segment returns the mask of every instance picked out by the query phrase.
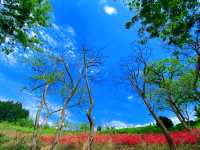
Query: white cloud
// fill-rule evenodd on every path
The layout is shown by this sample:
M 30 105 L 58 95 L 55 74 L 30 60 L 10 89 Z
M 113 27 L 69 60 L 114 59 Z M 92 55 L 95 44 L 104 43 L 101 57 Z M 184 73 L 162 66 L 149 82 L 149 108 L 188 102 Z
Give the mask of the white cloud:
M 57 43 L 52 36 L 45 32 L 41 30 L 40 32 L 39 30 L 39 32 L 43 39 L 44 40 L 47 42 L 48 42 L 49 45 L 53 46 L 57 46 Z
M 114 127 L 116 129 L 128 128 L 139 127 L 143 127 L 147 126 L 151 124 L 154 124 L 156 122 L 152 122 L 144 124 L 131 124 L 120 121 L 114 120 L 113 121 L 105 123 L 104 125 L 103 123 L 103 127 Z
M 75 58 L 76 56 L 74 51 L 70 50 L 67 52 L 67 56 L 68 54 L 71 58 Z
M 1 56 L 1 62 L 2 62 L 9 65 L 13 67 L 14 66 L 17 64 L 17 59 L 15 55 L 15 52 L 11 53 L 12 54 L 7 55 L 3 52 L 0 52 Z
M 175 116 L 176 117 L 172 117 L 169 119 L 171 119 L 174 125 L 176 125 L 180 123 L 179 119 Z
M 130 95 L 126 98 L 130 101 L 134 100 L 133 99 L 133 96 L 131 95 Z
M 104 7 L 104 12 L 108 15 L 113 15 L 118 13 L 117 9 L 114 7 L 107 5 L 105 6 Z

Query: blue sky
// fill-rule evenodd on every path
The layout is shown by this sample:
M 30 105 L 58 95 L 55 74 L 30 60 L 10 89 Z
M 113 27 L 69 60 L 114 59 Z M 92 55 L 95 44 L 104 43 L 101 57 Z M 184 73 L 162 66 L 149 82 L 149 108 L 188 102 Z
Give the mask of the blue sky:
M 122 126 L 129 125 L 145 124 L 153 121 L 146 108 L 141 101 L 133 91 L 124 86 L 118 85 L 115 78 L 120 74 L 120 61 L 131 53 L 134 53 L 133 44 L 130 44 L 137 40 L 137 26 L 127 31 L 124 26 L 125 22 L 130 19 L 133 12 L 130 12 L 121 1 L 114 2 L 110 0 L 51 0 L 53 8 L 52 19 L 53 24 L 52 27 L 46 30 L 41 30 L 39 33 L 43 39 L 48 43 L 48 48 L 58 49 L 69 48 L 76 49 L 80 48 L 83 44 L 91 48 L 98 49 L 104 47 L 102 52 L 106 59 L 104 67 L 104 81 L 93 85 L 93 93 L 95 101 L 95 107 L 93 115 L 94 116 L 96 125 L 105 124 L 117 124 Z M 30 110 L 33 117 L 39 100 L 35 95 L 19 90 L 25 85 L 28 84 L 27 80 L 29 73 L 25 64 L 21 60 L 22 57 L 29 57 L 30 53 L 20 54 L 16 52 L 8 56 L 1 54 L 0 67 L 0 98 L 9 100 L 11 99 L 23 102 L 24 106 Z M 157 40 L 153 40 L 149 45 L 155 50 L 154 59 L 168 56 L 167 52 L 161 50 L 163 47 L 161 42 Z M 85 114 L 79 108 L 74 108 L 69 111 L 70 115 L 69 116 L 70 120 L 77 122 L 85 122 L 86 120 Z M 49 97 L 52 104 L 55 108 L 59 102 L 53 96 Z M 70 55 L 73 55 L 73 52 L 69 52 Z M 174 116 L 168 113 L 170 117 Z

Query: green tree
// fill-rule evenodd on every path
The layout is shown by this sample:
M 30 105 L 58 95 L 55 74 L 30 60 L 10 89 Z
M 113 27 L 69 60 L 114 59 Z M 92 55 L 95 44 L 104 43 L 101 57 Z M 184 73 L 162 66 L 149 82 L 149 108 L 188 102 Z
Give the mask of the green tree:
M 139 33 L 144 33 L 145 31 L 149 33 L 151 38 L 152 37 L 159 37 L 170 44 L 174 44 L 179 46 L 183 46 L 184 44 L 193 42 L 193 36 L 194 32 L 190 32 L 193 27 L 198 34 L 199 32 L 199 14 L 200 2 L 197 0 L 126 0 L 127 4 L 128 4 L 129 8 L 134 10 L 134 15 L 130 21 L 126 23 L 126 28 L 130 28 L 135 22 L 139 21 L 141 22 L 141 26 L 139 29 Z
M 159 126 L 168 143 L 169 147 L 170 150 L 175 150 L 175 146 L 171 136 L 168 130 L 158 116 L 152 104 L 153 104 L 152 97 L 152 86 L 149 81 L 148 77 L 149 69 L 148 65 L 149 63 L 149 56 L 150 52 L 149 48 L 145 47 L 138 47 L 134 53 L 135 55 L 131 57 L 121 66 L 123 66 L 124 74 L 123 72 L 124 80 L 125 78 L 129 87 L 130 87 L 138 94 L 152 116 L 156 122 Z
M 1 49 L 7 54 L 8 54 L 12 52 L 14 47 L 19 43 L 25 48 L 29 47 L 36 50 L 42 50 L 39 47 L 40 42 L 36 33 L 37 29 L 40 27 L 44 27 L 48 26 L 49 12 L 51 8 L 48 0 L 3 0 L 1 4 L 0 5 L 0 44 L 4 43 L 5 46 Z M 31 33 L 35 33 L 32 36 Z
M 168 118 L 163 116 L 159 116 L 160 120 L 162 121 L 166 128 L 168 128 L 168 129 L 173 127 L 174 125 L 171 119 Z M 159 126 L 158 123 L 157 126 Z
M 195 96 L 196 98 L 196 91 L 195 93 L 192 87 L 193 84 L 192 79 L 194 75 L 194 70 L 188 69 L 187 65 L 182 65 L 182 64 L 178 59 L 174 58 L 168 58 L 148 64 L 147 71 L 145 78 L 147 82 L 152 85 L 152 95 L 150 95 L 156 104 L 157 108 L 161 110 L 165 108 L 170 108 L 171 111 L 174 112 L 180 121 L 187 130 L 190 130 L 186 122 L 187 122 L 183 112 L 184 112 L 183 106 L 184 106 L 189 103 L 189 104 L 192 103 L 197 102 Z
M 65 77 L 64 75 L 64 71 L 59 69 L 59 64 L 57 60 L 53 54 L 43 53 L 42 53 L 37 56 L 36 54 L 34 57 L 34 58 L 28 60 L 29 63 L 33 70 L 33 72 L 31 75 L 31 81 L 33 84 L 33 88 L 31 85 L 30 90 L 31 92 L 40 93 L 41 95 L 41 99 L 39 103 L 35 118 L 34 125 L 34 129 L 32 139 L 32 149 L 35 150 L 36 150 L 38 145 L 39 139 L 39 133 L 40 123 L 39 123 L 42 112 L 44 109 L 45 107 L 48 118 L 49 116 L 49 108 L 47 102 L 47 98 L 50 89 L 56 86 L 59 87 L 57 83 L 63 81 Z M 58 112 L 59 111 L 54 111 L 56 112 L 54 113 Z M 51 116 L 54 112 L 50 112 L 52 113 Z
M 1 103 L 0 101 L 0 121 L 4 121 L 15 122 L 15 124 L 18 120 L 23 119 L 27 119 L 29 116 L 29 111 L 23 108 L 21 103 L 17 102 L 9 101 L 5 101 L 7 102 L 2 101 Z
M 139 35 L 141 35 L 144 39 L 140 40 L 144 43 L 148 37 L 153 38 L 159 37 L 161 39 L 171 45 L 174 45 L 180 48 L 179 50 L 175 49 L 173 54 L 177 55 L 181 54 L 185 51 L 185 47 L 189 52 L 190 56 L 194 57 L 196 61 L 195 65 L 196 69 L 195 74 L 192 80 L 193 81 L 193 85 L 192 89 L 196 91 L 197 94 L 200 94 L 198 90 L 197 83 L 199 79 L 200 73 L 200 35 L 199 37 L 200 31 L 200 24 L 199 20 L 200 16 L 199 12 L 200 6 L 200 2 L 197 0 L 139 0 L 126 0 L 127 4 L 130 9 L 134 10 L 134 15 L 130 21 L 126 23 L 126 28 L 129 28 L 137 22 L 140 22 L 140 27 L 138 31 Z

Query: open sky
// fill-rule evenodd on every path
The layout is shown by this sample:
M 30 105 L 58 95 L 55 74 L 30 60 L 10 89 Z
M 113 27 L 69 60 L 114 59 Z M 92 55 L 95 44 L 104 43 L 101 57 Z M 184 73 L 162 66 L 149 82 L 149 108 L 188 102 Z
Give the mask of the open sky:
M 99 49 L 103 48 L 102 52 L 106 59 L 104 67 L 104 79 L 102 82 L 93 85 L 93 93 L 95 101 L 95 107 L 93 115 L 94 116 L 96 125 L 109 124 L 119 126 L 140 125 L 152 122 L 153 120 L 150 116 L 146 108 L 134 92 L 123 86 L 117 84 L 116 78 L 120 73 L 120 61 L 131 53 L 134 53 L 134 45 L 130 43 L 137 41 L 137 26 L 130 30 L 126 30 L 124 25 L 126 21 L 130 19 L 133 13 L 128 10 L 121 1 L 114 2 L 110 0 L 51 0 L 53 8 L 52 15 L 52 19 L 53 25 L 49 29 L 38 32 L 48 45 L 49 49 L 62 49 L 67 48 L 76 49 L 80 48 L 82 44 L 94 49 Z M 28 76 L 27 67 L 21 60 L 22 55 L 16 52 L 8 56 L 1 53 L 0 66 L 0 98 L 5 100 L 18 100 L 22 102 L 26 108 L 30 109 L 31 113 L 31 116 L 34 116 L 39 99 L 32 94 L 20 90 L 23 86 L 27 84 L 27 80 Z M 70 120 L 76 122 L 85 122 L 86 120 L 85 114 L 77 109 L 72 109 L 69 113 Z M 167 56 L 167 53 L 161 51 L 162 43 L 154 39 L 150 46 L 155 50 L 154 58 L 158 58 Z M 59 103 L 55 98 L 50 97 L 51 103 L 55 105 Z M 29 57 L 30 53 L 25 53 L 22 57 Z M 69 54 L 73 57 L 73 52 L 69 51 Z M 169 114 L 170 118 L 174 115 Z

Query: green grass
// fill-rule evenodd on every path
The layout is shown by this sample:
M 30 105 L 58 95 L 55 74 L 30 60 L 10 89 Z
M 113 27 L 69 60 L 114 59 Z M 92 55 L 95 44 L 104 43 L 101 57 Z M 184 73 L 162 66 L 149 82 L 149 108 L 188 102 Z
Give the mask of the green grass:
M 19 125 L 13 124 L 15 123 L 1 122 L 0 125 L 0 131 L 8 131 L 13 132 L 11 131 L 16 132 L 28 133 L 26 134 L 31 133 L 33 132 L 33 127 L 23 127 Z M 41 134 L 54 134 L 56 131 L 56 129 L 54 128 L 41 128 L 40 130 Z
M 132 133 L 136 134 L 149 133 L 159 133 L 160 131 L 160 129 L 158 127 L 154 126 L 145 126 L 147 127 L 142 127 L 130 128 L 116 129 L 105 130 L 100 133 Z
M 0 122 L 0 132 L 3 131 L 15 132 L 19 132 L 27 134 L 32 134 L 33 130 L 33 127 L 27 127 L 18 125 L 18 124 L 6 122 Z M 56 128 L 50 127 L 43 127 L 45 128 L 40 128 L 40 133 L 43 135 L 52 135 L 56 133 Z M 74 134 L 79 133 L 81 132 L 71 131 L 64 131 L 64 134 Z
M 156 125 L 148 125 L 150 126 L 140 127 L 130 128 L 116 129 L 104 130 L 100 133 L 125 133 L 138 134 L 153 133 L 158 133 L 162 132 L 160 131 L 160 127 L 159 129 Z M 183 128 L 181 124 L 179 124 L 175 126 L 172 128 L 168 130 L 172 131 L 179 131 L 183 130 Z M 195 128 L 200 128 L 200 120 L 196 121 L 192 124 L 192 126 L 190 127 Z
M 154 133 L 159 133 L 160 131 L 160 130 L 157 126 L 153 125 L 149 126 L 143 127 L 130 128 L 116 129 L 104 130 L 100 132 L 103 133 L 126 133 L 137 134 Z M 25 127 L 12 123 L 4 122 L 0 122 L 0 131 L 19 132 L 21 132 L 27 134 L 31 134 L 33 131 L 33 127 Z M 43 135 L 51 135 L 55 134 L 56 130 L 56 129 L 52 127 L 47 127 L 49 128 L 42 128 L 40 129 L 40 133 Z M 177 125 L 169 130 L 173 131 L 178 131 L 183 129 L 181 125 Z M 193 128 L 200 128 L 200 120 L 195 122 L 194 123 L 192 127 Z M 76 134 L 81 132 L 75 131 L 65 131 L 64 134 Z

